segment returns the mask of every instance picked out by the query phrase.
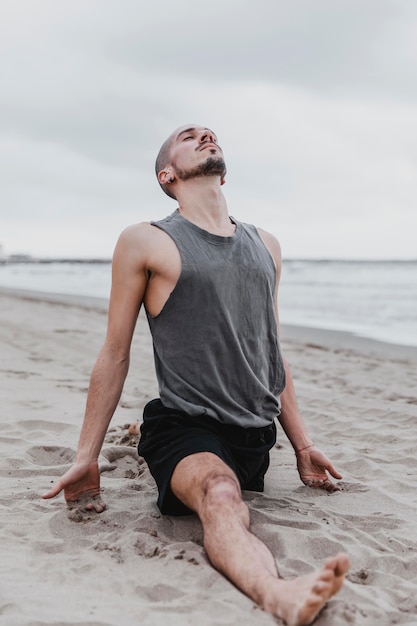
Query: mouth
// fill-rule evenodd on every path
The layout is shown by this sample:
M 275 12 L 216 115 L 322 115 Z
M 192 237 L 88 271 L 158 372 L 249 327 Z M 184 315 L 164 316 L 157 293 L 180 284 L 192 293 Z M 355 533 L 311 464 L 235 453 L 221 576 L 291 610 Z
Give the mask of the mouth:
M 213 143 L 209 142 L 207 142 L 197 149 L 200 151 L 202 151 L 207 148 L 214 149 L 216 150 L 219 149 L 219 146 Z

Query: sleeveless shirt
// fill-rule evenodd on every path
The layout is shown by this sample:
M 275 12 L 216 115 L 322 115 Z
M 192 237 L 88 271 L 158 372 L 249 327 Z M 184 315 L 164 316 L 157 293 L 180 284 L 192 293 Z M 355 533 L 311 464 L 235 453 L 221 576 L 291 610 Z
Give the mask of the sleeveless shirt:
M 279 395 L 285 387 L 285 372 L 280 350 L 274 308 L 274 292 L 276 281 L 276 268 L 273 260 L 254 226 L 233 221 L 236 225 L 234 236 L 222 237 L 208 232 L 182 217 L 177 210 L 165 219 L 152 223 L 170 236 L 178 249 L 181 261 L 181 273 L 173 290 L 160 313 L 155 316 L 147 315 L 153 342 L 155 365 L 161 400 L 164 405 L 194 415 L 206 416 L 228 424 L 235 424 L 244 427 L 260 427 L 270 424 L 280 411 Z

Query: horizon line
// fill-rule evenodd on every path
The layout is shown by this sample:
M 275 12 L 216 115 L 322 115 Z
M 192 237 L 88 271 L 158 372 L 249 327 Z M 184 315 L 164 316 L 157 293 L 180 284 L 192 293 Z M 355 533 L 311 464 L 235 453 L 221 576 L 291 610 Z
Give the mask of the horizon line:
M 24 264 L 37 263 L 42 264 L 55 263 L 111 263 L 113 258 L 95 256 L 91 257 L 38 257 L 27 254 L 11 254 L 0 258 L 0 264 L 6 265 L 13 264 Z M 378 257 L 372 258 L 354 257 L 350 258 L 346 257 L 312 257 L 284 256 L 282 259 L 283 262 L 315 262 L 319 263 L 334 262 L 380 263 L 386 262 L 401 263 L 417 263 L 417 257 L 411 258 L 387 257 Z

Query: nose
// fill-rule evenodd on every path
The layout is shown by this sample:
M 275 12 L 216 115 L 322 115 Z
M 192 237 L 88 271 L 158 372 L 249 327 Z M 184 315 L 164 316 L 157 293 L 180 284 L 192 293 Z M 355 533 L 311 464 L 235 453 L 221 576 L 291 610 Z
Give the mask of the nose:
M 214 133 L 208 129 L 205 129 L 201 132 L 200 137 L 200 143 L 216 143 L 216 141 Z

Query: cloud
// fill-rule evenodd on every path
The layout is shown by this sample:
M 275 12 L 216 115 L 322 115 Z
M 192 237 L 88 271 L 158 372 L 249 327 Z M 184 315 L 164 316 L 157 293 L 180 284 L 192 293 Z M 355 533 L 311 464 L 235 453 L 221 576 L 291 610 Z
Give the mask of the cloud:
M 0 161 L 4 182 L 0 189 L 0 241 L 9 252 L 25 251 L 52 255 L 58 248 L 68 255 L 110 255 L 117 232 L 129 223 L 163 216 L 176 206 L 162 195 L 153 174 L 153 161 L 161 143 L 174 128 L 188 121 L 205 124 L 216 130 L 228 161 L 228 180 L 225 189 L 231 211 L 237 218 L 253 221 L 286 239 L 283 246 L 289 256 L 417 256 L 417 248 L 408 233 L 416 231 L 415 213 L 417 152 L 415 63 L 417 51 L 417 6 L 405 0 L 366 0 L 362 2 L 322 0 L 291 3 L 278 0 L 211 2 L 203 7 L 190 1 L 146 3 L 135 0 L 75 0 L 67 2 L 21 0 L 1 3 L 0 40 Z M 398 243 L 388 236 L 400 228 Z M 96 227 L 98 236 L 87 237 Z

